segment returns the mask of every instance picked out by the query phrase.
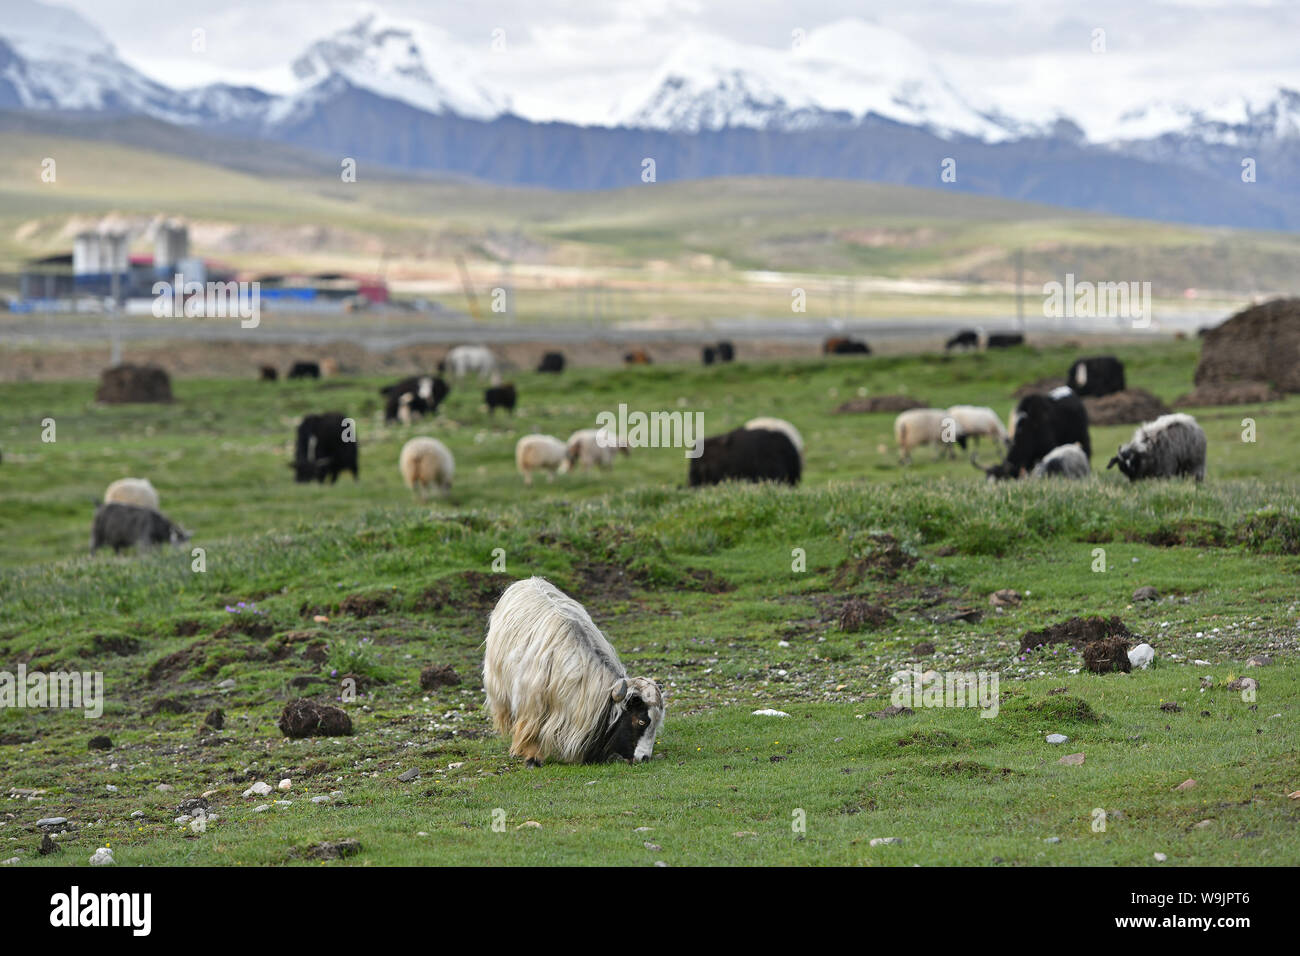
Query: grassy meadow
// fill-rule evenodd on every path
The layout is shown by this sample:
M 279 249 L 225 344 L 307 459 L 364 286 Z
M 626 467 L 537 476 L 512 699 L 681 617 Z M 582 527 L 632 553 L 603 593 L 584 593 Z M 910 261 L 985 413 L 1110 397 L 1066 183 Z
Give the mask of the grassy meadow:
M 1300 598 L 1299 401 L 1194 411 L 1210 438 L 1207 482 L 1130 484 L 1112 471 L 1080 484 L 1022 482 L 990 488 L 970 465 L 921 450 L 907 469 L 897 464 L 890 414 L 833 414 L 842 401 L 905 392 L 941 407 L 963 401 L 1009 412 L 1015 386 L 1066 371 L 1074 351 L 1021 349 L 999 354 L 746 362 L 711 368 L 670 365 L 518 376 L 519 413 L 487 415 L 478 382 L 457 383 L 437 418 L 409 428 L 383 426 L 377 377 L 277 383 L 182 378 L 171 406 L 95 406 L 92 382 L 3 384 L 0 397 L 0 669 L 103 671 L 104 716 L 15 708 L 0 710 L 0 857 L 24 866 L 84 864 L 96 847 L 112 846 L 119 865 L 308 863 L 318 843 L 358 840 L 346 864 L 1126 864 L 1246 865 L 1300 863 L 1300 726 Z M 487 614 L 506 583 L 540 573 L 584 602 L 633 673 L 656 676 L 669 692 L 669 717 L 649 764 L 523 769 L 484 719 L 479 671 Z M 790 419 L 806 439 L 805 481 L 796 489 L 749 485 L 689 490 L 681 449 L 635 449 L 608 474 L 578 473 L 525 488 L 513 468 L 514 441 L 534 429 L 563 437 L 623 402 L 632 409 L 701 411 L 710 435 L 761 414 Z M 123 556 L 87 555 L 92 505 L 113 478 L 149 476 L 169 516 L 192 531 L 207 568 L 197 573 L 189 548 Z M 1021 653 L 1021 635 L 1076 615 L 1115 615 L 1158 652 L 1154 667 L 1129 674 L 1092 675 L 1065 643 Z M 287 466 L 295 421 L 311 411 L 344 411 L 359 422 L 361 481 L 297 486 Z M 895 671 L 997 671 L 998 716 L 947 707 L 883 718 Z M 399 446 L 415 433 L 439 436 L 457 458 L 456 486 L 448 499 L 419 505 L 400 483 Z M 291 697 L 338 698 L 344 674 L 359 682 L 352 736 L 289 740 L 276 727 Z M 1130 382 L 1169 401 L 1190 390 L 1196 342 L 1119 348 Z M 181 802 L 207 792 L 214 818 L 201 833 L 177 821 Z M 1094 427 L 1094 467 L 1102 467 L 1133 426 Z M 67 816 L 60 853 L 40 857 L 37 818 Z M 453 666 L 463 682 L 425 691 L 418 676 L 430 664 Z M 993 608 L 988 594 L 1007 587 L 1023 594 L 1019 606 Z M 1247 672 L 1260 683 L 1254 699 L 1226 685 Z M 244 799 L 255 780 L 291 789 Z M 1159 600 L 1134 604 L 1131 594 L 1150 584 Z M 863 601 L 877 610 L 864 621 L 848 612 Z M 1242 441 L 1243 418 L 1255 421 L 1256 442 Z M 102 734 L 112 749 L 87 749 Z

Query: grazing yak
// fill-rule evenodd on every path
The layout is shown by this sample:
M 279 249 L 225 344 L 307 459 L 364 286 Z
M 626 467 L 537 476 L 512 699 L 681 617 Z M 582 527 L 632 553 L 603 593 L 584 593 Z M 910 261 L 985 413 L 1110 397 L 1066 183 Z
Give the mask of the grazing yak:
M 448 373 L 458 378 L 472 373 L 484 379 L 489 379 L 498 372 L 498 363 L 492 352 L 487 347 L 462 345 L 452 348 L 438 366 L 438 370 L 443 373 Z
M 951 447 L 956 444 L 966 451 L 968 440 L 958 420 L 946 410 L 933 408 L 918 408 L 905 410 L 897 416 L 893 427 L 901 464 L 910 464 L 912 449 L 923 445 L 934 444 L 940 446 L 936 460 L 946 453 L 949 458 L 956 457 Z
M 295 471 L 295 481 L 302 483 L 314 480 L 323 483 L 328 476 L 331 484 L 335 483 L 339 474 L 344 471 L 352 471 L 355 480 L 359 479 L 358 448 L 354 435 L 345 433 L 345 422 L 349 421 L 340 412 L 306 415 L 298 426 L 294 461 L 288 465 Z
M 92 555 L 101 547 L 111 547 L 116 553 L 133 546 L 143 549 L 164 543 L 179 544 L 189 540 L 190 534 L 152 508 L 114 502 L 101 504 L 95 512 L 92 524 L 90 551 Z
M 1077 360 L 1071 365 L 1066 380 L 1069 387 L 1079 396 L 1099 397 L 1125 390 L 1125 376 L 1123 364 L 1114 356 L 1099 356 Z
M 972 349 L 977 349 L 979 344 L 979 334 L 976 330 L 965 329 L 959 331 L 947 340 L 945 344 L 945 350 L 949 351 L 955 348 Z
M 404 483 L 417 499 L 424 500 L 431 489 L 436 488 L 443 494 L 450 492 L 455 470 L 454 460 L 450 452 L 442 442 L 430 437 L 415 437 L 406 442 L 399 455 L 399 467 Z
M 380 393 L 385 399 L 385 423 L 397 421 L 408 424 L 413 416 L 436 413 L 438 407 L 450 392 L 450 388 L 442 377 L 426 376 L 412 376 L 380 389 Z
M 1139 427 L 1130 442 L 1119 448 L 1117 455 L 1108 462 L 1107 469 L 1117 465 L 1122 473 L 1132 481 L 1149 478 L 1165 478 L 1191 476 L 1199 482 L 1205 478 L 1207 442 L 1204 431 L 1192 416 L 1180 413 L 1162 416 Z
M 1091 454 L 1087 412 L 1081 399 L 1068 388 L 1062 387 L 1049 394 L 1033 393 L 1021 399 L 1014 412 L 1011 443 L 1003 462 L 984 470 L 991 480 L 1022 477 L 1027 474 L 1055 448 L 1077 442 L 1085 456 L 1090 458 Z
M 1057 447 L 1050 452 L 1033 468 L 1031 476 L 1035 478 L 1058 477 L 1073 479 L 1087 479 L 1090 474 L 1090 462 L 1078 442 Z
M 287 375 L 288 379 L 310 378 L 318 380 L 321 376 L 320 366 L 317 362 L 298 361 L 294 362 Z
M 992 333 L 987 336 L 985 349 L 1001 348 L 1005 348 L 1022 345 L 1025 343 L 1024 335 L 1020 333 Z
M 781 430 L 738 428 L 728 432 L 703 439 L 701 453 L 689 462 L 688 479 L 690 487 L 714 484 L 729 480 L 757 482 L 769 480 L 797 485 L 801 477 L 802 465 L 799 452 L 791 438 Z
M 715 349 L 711 346 L 705 346 L 702 350 L 702 361 L 705 366 L 709 366 L 715 363 L 717 357 Z
M 605 428 L 576 430 L 569 438 L 566 444 L 567 470 L 571 470 L 580 465 L 587 471 L 594 465 L 605 471 L 613 466 L 617 452 L 628 456 L 629 452 L 626 442 L 612 436 Z
M 566 444 L 551 435 L 531 434 L 520 438 L 516 445 L 515 455 L 517 468 L 527 486 L 532 484 L 532 475 L 534 471 L 546 471 L 548 480 L 553 482 L 555 473 L 566 473 L 570 466 Z
M 267 365 L 262 365 L 260 368 L 260 380 L 274 382 L 278 380 L 278 372 L 275 366 Z
M 823 353 L 828 355 L 871 354 L 872 350 L 866 342 L 846 337 L 833 337 L 825 340 L 823 347 Z
M 625 354 L 624 359 L 625 364 L 630 365 L 647 365 L 652 364 L 651 359 L 647 351 L 643 349 L 636 349 Z
M 103 504 L 116 503 L 132 505 L 156 511 L 160 511 L 160 499 L 157 491 L 147 479 L 133 478 L 123 478 L 110 483 L 103 496 Z
M 517 392 L 515 386 L 511 383 L 493 385 L 485 390 L 485 402 L 491 415 L 497 407 L 505 408 L 509 413 L 513 413 L 517 403 Z
M 544 352 L 536 372 L 557 374 L 563 372 L 565 367 L 565 358 L 562 352 L 555 351 Z
M 732 342 L 724 340 L 717 343 L 716 348 L 716 354 L 719 361 L 723 363 L 732 362 L 735 357 L 735 349 Z
M 634 764 L 651 759 L 656 738 L 665 716 L 665 699 L 660 685 L 650 678 L 628 676 L 616 652 L 581 604 L 538 576 L 516 582 L 504 591 L 489 618 L 482 677 L 486 699 L 497 732 L 511 737 L 510 755 L 523 758 L 530 769 L 550 758 L 565 763 L 598 763 L 621 759 Z

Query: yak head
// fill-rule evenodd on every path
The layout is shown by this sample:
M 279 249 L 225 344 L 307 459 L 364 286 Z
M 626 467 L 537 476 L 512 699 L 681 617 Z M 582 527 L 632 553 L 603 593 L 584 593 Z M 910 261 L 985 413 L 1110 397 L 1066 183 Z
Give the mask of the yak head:
M 662 724 L 666 709 L 664 697 L 661 686 L 650 678 L 620 678 L 611 689 L 610 717 L 604 743 L 605 759 L 621 758 L 631 763 L 639 763 L 651 759 L 657 734 Z
M 1107 470 L 1117 465 L 1122 473 L 1132 481 L 1137 480 L 1141 475 L 1141 465 L 1138 453 L 1132 449 L 1127 447 L 1118 448 L 1117 455 L 1110 460 L 1107 465 Z

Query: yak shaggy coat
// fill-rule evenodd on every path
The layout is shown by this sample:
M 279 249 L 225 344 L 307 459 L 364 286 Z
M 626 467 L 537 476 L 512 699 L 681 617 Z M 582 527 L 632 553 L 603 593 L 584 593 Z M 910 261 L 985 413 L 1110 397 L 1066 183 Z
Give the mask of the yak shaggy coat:
M 1132 481 L 1148 478 L 1162 478 L 1190 476 L 1201 482 L 1205 476 L 1207 443 L 1204 431 L 1194 418 L 1185 414 L 1178 413 L 1163 416 L 1140 426 L 1129 443 L 1121 447 L 1106 468 L 1118 465 L 1122 473 Z
M 616 652 L 582 606 L 542 578 L 532 577 L 507 587 L 490 616 L 483 671 L 486 700 L 498 733 L 511 736 L 510 753 L 538 766 L 547 757 L 566 763 L 594 763 L 620 758 L 636 763 L 649 759 L 666 709 L 660 686 L 648 678 L 628 678 Z

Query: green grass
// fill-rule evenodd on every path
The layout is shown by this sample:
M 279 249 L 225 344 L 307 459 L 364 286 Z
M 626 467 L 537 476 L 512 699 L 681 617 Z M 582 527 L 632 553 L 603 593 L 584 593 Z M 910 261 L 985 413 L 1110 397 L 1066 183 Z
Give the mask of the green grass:
M 478 387 L 457 386 L 437 421 L 408 430 L 378 424 L 378 379 L 279 384 L 182 379 L 170 407 L 94 407 L 90 383 L 1 385 L 0 669 L 103 671 L 108 704 L 99 720 L 48 710 L 0 709 L 1 859 L 17 854 L 25 865 L 83 864 L 97 846 L 112 845 L 119 864 L 280 864 L 317 842 L 355 837 L 363 849 L 344 863 L 995 864 L 1153 864 L 1156 851 L 1178 864 L 1299 863 L 1297 737 L 1300 538 L 1294 458 L 1300 402 L 1196 411 L 1211 440 L 1206 483 L 1129 483 L 1105 472 L 1086 484 L 1032 483 L 988 487 L 971 467 L 922 452 L 909 470 L 895 463 L 889 415 L 830 415 L 848 397 L 906 390 L 940 406 L 966 400 L 1007 412 L 1015 385 L 1066 369 L 1066 350 L 1014 354 L 748 363 L 519 376 L 520 416 L 492 420 L 477 407 Z M 523 770 L 484 719 L 479 671 L 487 610 L 508 581 L 536 572 L 583 600 L 633 672 L 654 675 L 667 686 L 671 712 L 652 763 Z M 513 441 L 533 427 L 562 436 L 622 401 L 641 409 L 702 409 L 710 434 L 763 412 L 792 419 L 807 441 L 806 481 L 797 489 L 744 486 L 689 491 L 681 451 L 636 449 L 608 475 L 569 475 L 525 490 L 513 470 Z M 91 558 L 85 554 L 92 498 L 125 473 L 151 477 L 170 516 L 194 530 L 207 570 L 194 573 L 188 550 Z M 1022 633 L 1078 614 L 1116 615 L 1159 652 L 1155 668 L 1128 675 L 1092 675 L 1064 644 L 1019 654 Z M 347 411 L 360 422 L 362 481 L 296 486 L 286 465 L 293 423 L 305 410 Z M 868 716 L 890 703 L 891 674 L 914 663 L 940 671 L 998 672 L 999 715 L 930 707 L 887 720 Z M 345 672 L 363 677 L 351 737 L 288 741 L 275 726 L 285 701 L 302 694 L 336 698 Z M 400 443 L 415 432 L 439 435 L 458 459 L 452 499 L 419 507 L 401 485 L 395 464 Z M 1195 346 L 1176 343 L 1121 351 L 1130 381 L 1169 400 L 1189 388 Z M 849 596 L 885 606 L 893 619 L 865 630 L 841 630 L 838 610 Z M 173 822 L 180 800 L 211 790 L 218 817 L 201 835 Z M 36 818 L 69 816 L 64 853 L 38 858 Z M 292 806 L 253 811 L 278 797 L 242 799 L 252 781 L 293 779 Z M 464 683 L 423 692 L 418 673 L 429 663 L 454 665 Z M 1094 428 L 1095 465 L 1133 430 Z M 995 612 L 986 596 L 1008 586 L 1026 595 L 1020 606 Z M 1247 672 L 1261 683 L 1253 702 L 1225 685 Z M 1129 596 L 1142 584 L 1158 588 L 1161 601 L 1134 605 Z M 199 733 L 205 713 L 223 708 L 224 730 Z M 1240 420 L 1256 417 L 1260 440 L 1242 443 Z M 1264 652 L 1276 663 L 1246 672 L 1245 659 Z M 110 735 L 112 751 L 87 751 L 89 737 Z M 55 418 L 57 441 L 41 442 L 43 418 Z M 495 549 L 504 550 L 506 574 L 492 574 Z M 921 640 L 936 644 L 934 657 L 913 656 Z M 1060 756 L 1082 752 L 1083 766 L 1061 766 Z M 1072 738 L 1061 748 L 1043 742 L 1054 731 Z M 32 801 L 10 788 L 43 789 Z M 770 706 L 789 718 L 752 716 Z

